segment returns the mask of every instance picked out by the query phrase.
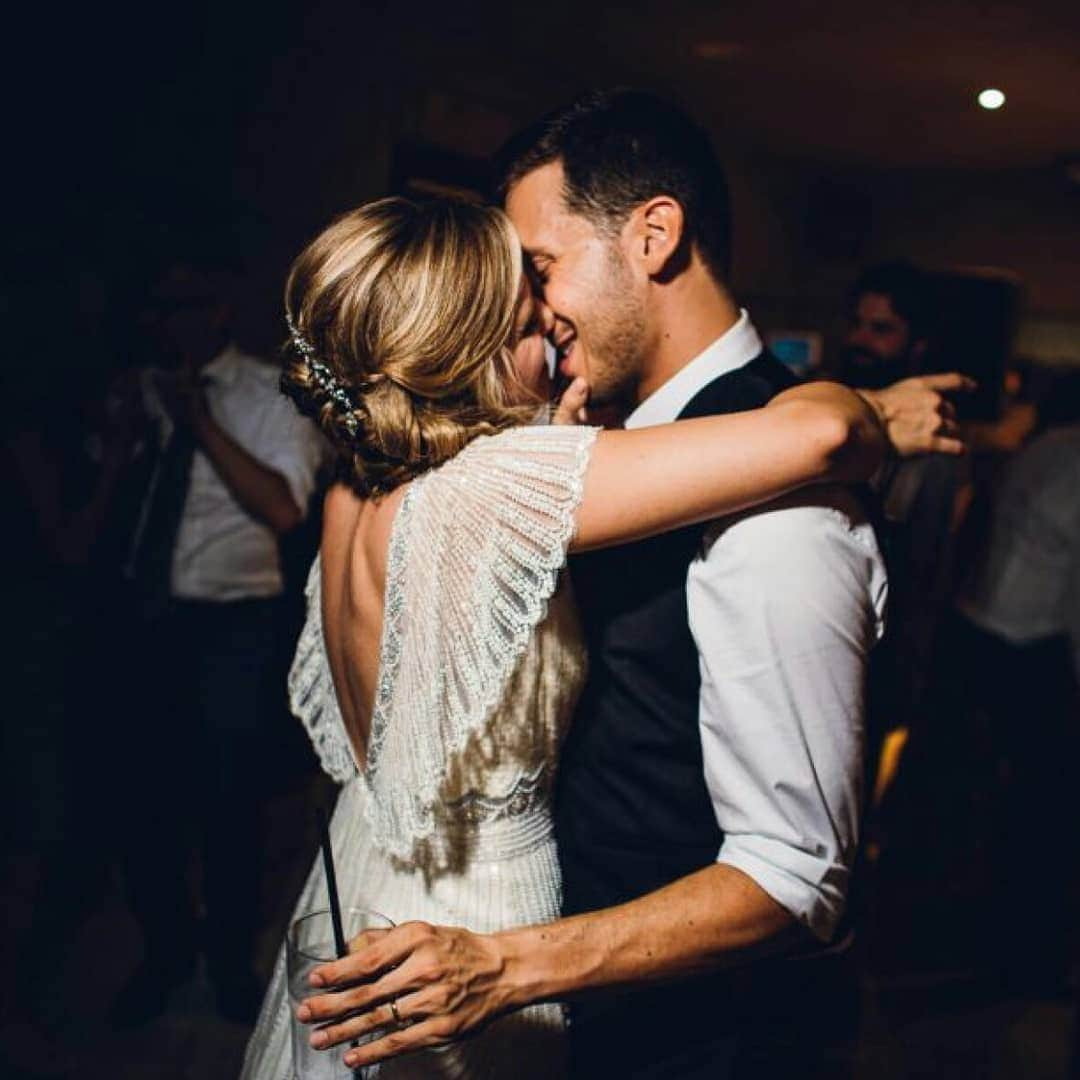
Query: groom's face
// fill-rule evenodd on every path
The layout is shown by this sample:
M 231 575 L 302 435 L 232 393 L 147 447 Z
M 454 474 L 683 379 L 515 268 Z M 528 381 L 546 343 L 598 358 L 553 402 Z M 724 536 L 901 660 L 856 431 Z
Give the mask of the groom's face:
M 568 379 L 584 375 L 590 386 L 591 404 L 624 406 L 633 402 L 644 348 L 645 317 L 642 291 L 630 269 L 619 236 L 599 229 L 592 219 L 568 210 L 564 201 L 562 164 L 554 161 L 527 174 L 511 188 L 505 207 L 519 234 L 535 287 L 553 317 L 552 339 L 558 351 L 560 373 Z

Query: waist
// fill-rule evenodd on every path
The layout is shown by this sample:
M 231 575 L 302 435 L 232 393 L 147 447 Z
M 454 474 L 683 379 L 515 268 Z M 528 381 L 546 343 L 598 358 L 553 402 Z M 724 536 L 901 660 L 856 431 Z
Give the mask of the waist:
M 545 800 L 544 806 L 523 808 L 514 813 L 500 809 L 495 815 L 484 817 L 469 815 L 452 818 L 449 824 L 450 829 L 460 829 L 473 861 L 479 863 L 495 862 L 510 859 L 530 852 L 542 846 L 554 843 L 554 830 L 551 813 Z
M 534 853 L 543 848 L 555 849 L 554 829 L 549 794 L 545 784 L 534 787 L 519 787 L 505 796 L 490 796 L 473 792 L 440 808 L 431 845 L 433 850 L 455 854 L 450 863 L 456 863 L 463 857 L 468 865 L 499 863 Z M 345 813 L 358 821 L 378 821 L 377 801 L 364 777 L 358 774 L 342 788 L 342 796 L 351 806 Z M 368 836 L 376 848 L 386 851 L 376 830 Z
M 511 822 L 501 821 L 463 828 L 451 824 L 440 828 L 430 845 L 423 845 L 413 859 L 402 859 L 387 852 L 368 815 L 370 795 L 361 776 L 343 786 L 331 827 L 335 849 L 349 854 L 339 862 L 339 891 L 353 903 L 374 908 L 397 922 L 419 919 L 441 924 L 462 926 L 484 933 L 550 921 L 558 916 L 561 892 L 553 834 L 532 816 Z

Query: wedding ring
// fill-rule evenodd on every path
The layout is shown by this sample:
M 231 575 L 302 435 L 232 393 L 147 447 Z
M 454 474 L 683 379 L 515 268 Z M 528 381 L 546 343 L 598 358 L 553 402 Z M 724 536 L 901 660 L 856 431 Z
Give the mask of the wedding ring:
M 392 999 L 387 1003 L 392 1014 L 395 1023 L 400 1028 L 405 1026 L 405 1021 L 402 1020 L 397 1007 L 396 1000 Z

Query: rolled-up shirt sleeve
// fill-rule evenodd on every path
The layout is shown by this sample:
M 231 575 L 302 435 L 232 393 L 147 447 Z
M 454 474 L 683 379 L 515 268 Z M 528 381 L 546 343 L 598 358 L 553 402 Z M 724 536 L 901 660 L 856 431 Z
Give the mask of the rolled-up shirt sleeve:
M 858 836 L 863 784 L 865 672 L 868 652 L 881 633 L 886 590 L 885 570 L 870 526 L 848 493 L 823 492 L 717 524 L 708 531 L 702 555 L 692 563 L 686 582 L 690 625 L 699 652 L 701 671 L 700 721 L 705 777 L 723 839 L 717 860 L 742 871 L 823 941 L 831 938 L 844 908 Z

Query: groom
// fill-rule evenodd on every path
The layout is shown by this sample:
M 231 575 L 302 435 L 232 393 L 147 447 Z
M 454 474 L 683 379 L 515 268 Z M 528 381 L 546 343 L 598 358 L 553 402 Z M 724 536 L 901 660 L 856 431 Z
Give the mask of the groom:
M 560 949 L 567 988 L 665 978 L 663 986 L 585 997 L 572 1007 L 572 1050 L 575 1075 L 754 1076 L 807 1065 L 835 1022 L 838 942 L 860 815 L 865 665 L 881 627 L 886 581 L 870 525 L 848 493 L 814 493 L 731 520 L 576 558 L 571 571 L 589 646 L 590 676 L 560 759 L 555 819 L 568 916 L 577 916 L 578 946 Z M 794 380 L 768 352 L 727 288 L 730 236 L 725 178 L 705 134 L 680 110 L 647 94 L 618 92 L 592 94 L 546 120 L 511 147 L 502 190 L 551 318 L 563 376 L 587 379 L 591 404 L 619 414 L 628 428 L 759 407 Z
M 886 581 L 871 527 L 849 493 L 824 490 L 718 523 L 578 557 L 570 562 L 590 655 L 590 675 L 560 758 L 555 823 L 568 919 L 520 938 L 522 965 L 536 997 L 570 997 L 572 1070 L 576 1076 L 809 1077 L 855 986 L 844 978 L 844 911 L 861 814 L 864 682 L 868 653 L 881 631 Z M 793 379 L 763 348 L 758 333 L 729 292 L 730 230 L 726 180 L 707 137 L 679 108 L 645 93 L 621 91 L 587 95 L 516 138 L 506 152 L 501 191 L 554 328 L 562 375 L 587 380 L 591 404 L 635 427 L 762 406 Z M 935 395 L 931 385 L 902 384 L 875 402 L 888 420 L 906 396 Z

